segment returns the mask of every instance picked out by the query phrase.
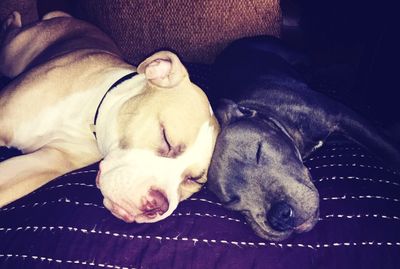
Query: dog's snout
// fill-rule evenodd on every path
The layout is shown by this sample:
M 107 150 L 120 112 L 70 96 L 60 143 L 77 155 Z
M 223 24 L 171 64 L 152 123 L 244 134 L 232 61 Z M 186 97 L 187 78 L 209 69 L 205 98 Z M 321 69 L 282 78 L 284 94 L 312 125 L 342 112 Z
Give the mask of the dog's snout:
M 149 195 L 148 200 L 146 203 L 143 208 L 143 212 L 147 217 L 152 218 L 156 217 L 158 215 L 162 215 L 166 212 L 168 211 L 169 206 L 169 202 L 164 193 L 158 190 L 153 190 L 152 188 L 149 192 Z
M 287 203 L 283 201 L 281 201 L 272 205 L 270 209 L 267 214 L 267 219 L 268 223 L 274 230 L 284 232 L 282 231 L 287 231 L 294 228 L 294 212 L 292 207 Z

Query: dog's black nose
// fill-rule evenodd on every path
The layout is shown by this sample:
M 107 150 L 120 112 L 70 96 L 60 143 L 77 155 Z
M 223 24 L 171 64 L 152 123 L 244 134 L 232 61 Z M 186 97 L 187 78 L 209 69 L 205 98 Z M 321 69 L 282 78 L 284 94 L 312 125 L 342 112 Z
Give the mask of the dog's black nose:
M 269 224 L 274 230 L 279 231 L 286 231 L 292 229 L 294 226 L 294 215 L 293 208 L 287 203 L 283 201 L 282 201 L 272 204 L 272 205 L 268 213 L 267 214 L 267 220 Z

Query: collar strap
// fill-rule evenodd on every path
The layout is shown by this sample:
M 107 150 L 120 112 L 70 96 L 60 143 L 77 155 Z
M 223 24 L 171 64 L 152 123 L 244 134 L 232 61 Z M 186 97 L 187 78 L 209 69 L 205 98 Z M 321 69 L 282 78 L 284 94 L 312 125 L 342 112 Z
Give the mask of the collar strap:
M 130 73 L 124 76 L 111 85 L 111 86 L 106 92 L 103 96 L 97 107 L 94 117 L 93 123 L 93 127 L 97 126 L 96 125 L 97 120 L 100 108 L 108 93 L 121 84 L 125 81 L 130 79 L 138 74 L 137 72 L 132 72 L 134 73 Z M 93 133 L 96 138 L 96 131 L 94 130 L 92 130 Z

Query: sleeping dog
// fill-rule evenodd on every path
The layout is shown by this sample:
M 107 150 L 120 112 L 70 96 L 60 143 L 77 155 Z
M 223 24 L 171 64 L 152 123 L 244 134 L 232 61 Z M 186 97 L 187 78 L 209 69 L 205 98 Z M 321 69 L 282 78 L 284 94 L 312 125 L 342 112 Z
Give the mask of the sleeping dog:
M 390 161 L 395 165 L 400 165 L 400 155 L 372 126 L 350 109 L 309 88 L 292 66 L 302 62 L 302 55 L 291 50 L 275 38 L 265 36 L 238 40 L 224 50 L 215 63 L 216 72 L 213 91 L 231 99 L 223 99 L 216 109 L 216 114 L 222 127 L 218 139 L 209 170 L 209 187 L 228 208 L 242 212 L 253 229 L 260 237 L 275 241 L 286 239 L 293 232 L 299 233 L 311 230 L 318 220 L 319 204 L 319 196 L 308 170 L 303 164 L 303 160 L 324 143 L 325 139 L 333 132 L 340 132 L 377 153 L 385 160 Z
M 96 182 L 104 197 L 104 206 L 117 217 L 127 222 L 156 222 L 169 216 L 181 200 L 185 199 L 198 190 L 206 181 L 208 168 L 219 128 L 207 98 L 201 89 L 192 83 L 185 68 L 175 54 L 167 51 L 158 52 L 146 59 L 136 68 L 123 60 L 120 51 L 111 39 L 94 26 L 76 19 L 65 13 L 56 11 L 45 15 L 41 21 L 22 27 L 20 13 L 13 12 L 3 24 L 5 38 L 0 49 L 0 73 L 15 79 L 0 94 L 0 146 L 19 148 L 25 154 L 0 162 L 0 208 L 29 193 L 58 176 L 101 160 Z

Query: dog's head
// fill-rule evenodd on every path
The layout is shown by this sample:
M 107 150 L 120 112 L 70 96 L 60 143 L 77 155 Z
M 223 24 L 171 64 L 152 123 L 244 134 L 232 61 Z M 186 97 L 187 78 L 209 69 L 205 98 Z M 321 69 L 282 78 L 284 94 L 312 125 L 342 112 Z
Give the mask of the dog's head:
M 224 104 L 217 108 L 217 116 L 221 125 L 221 132 L 218 137 L 214 153 L 209 170 L 209 179 L 208 184 L 210 188 L 228 208 L 242 212 L 253 229 L 260 236 L 269 240 L 278 241 L 285 239 L 293 232 L 304 232 L 312 229 L 318 219 L 319 205 L 319 195 L 311 180 L 310 174 L 307 168 L 303 165 L 301 155 L 285 129 L 275 120 L 262 117 L 255 111 L 238 105 L 231 101 L 226 100 Z
M 97 179 L 97 184 L 104 197 L 104 204 L 115 216 L 128 222 L 155 222 L 165 218 L 172 213 L 180 201 L 187 198 L 200 189 L 207 179 L 207 174 L 219 127 L 208 100 L 202 90 L 190 81 L 187 71 L 175 54 L 163 50 L 151 56 L 139 65 L 137 71 L 143 78 L 143 86 L 140 92 L 131 97 L 120 106 L 117 112 L 117 116 L 109 120 L 108 124 L 115 126 L 110 134 L 105 135 L 109 148 L 105 157 L 101 162 Z

